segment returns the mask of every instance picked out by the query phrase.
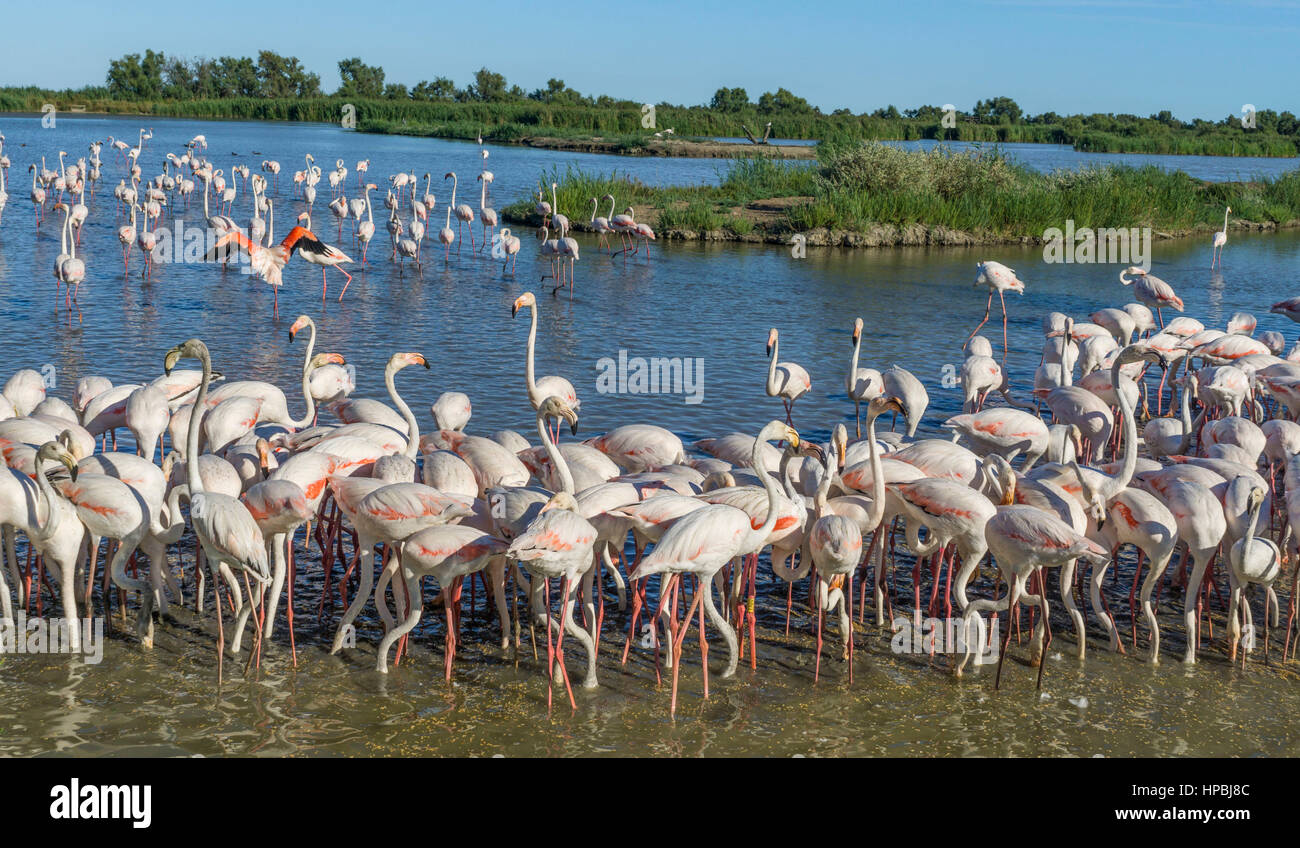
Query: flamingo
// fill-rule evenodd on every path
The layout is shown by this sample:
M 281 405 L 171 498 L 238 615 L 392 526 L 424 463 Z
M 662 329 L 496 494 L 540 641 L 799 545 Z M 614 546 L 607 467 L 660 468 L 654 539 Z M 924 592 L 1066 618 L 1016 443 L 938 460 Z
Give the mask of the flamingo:
M 130 224 L 118 228 L 118 237 L 122 247 L 122 252 L 124 264 L 124 274 L 129 274 L 129 251 L 131 246 L 135 243 L 137 235 L 136 224 L 136 206 L 133 204 L 130 211 Z
M 259 527 L 244 505 L 229 495 L 206 491 L 199 470 L 198 434 L 212 374 L 210 354 L 206 345 L 199 339 L 194 338 L 170 349 L 164 358 L 164 373 L 169 374 L 180 359 L 199 360 L 202 370 L 202 379 L 189 422 L 186 443 L 187 448 L 186 479 L 189 494 L 191 523 L 212 573 L 214 597 L 218 616 L 218 680 L 222 679 L 221 662 L 225 650 L 221 603 L 217 593 L 220 573 L 224 568 L 239 571 L 264 586 L 270 577 L 265 541 Z M 236 631 L 231 651 L 238 652 L 244 626 L 251 612 L 251 589 L 249 607 L 242 607 L 237 587 L 232 581 L 236 602 Z
M 1133 285 L 1136 298 L 1144 305 L 1155 308 L 1161 329 L 1164 328 L 1162 308 L 1167 307 L 1182 313 L 1185 305 L 1169 284 L 1159 278 L 1149 274 L 1146 270 L 1137 266 L 1130 266 L 1120 272 L 1120 281 L 1124 286 Z M 1128 275 L 1134 276 L 1131 280 Z
M 1264 641 L 1266 664 L 1268 659 L 1269 617 L 1271 612 L 1276 625 L 1277 601 L 1272 585 L 1281 571 L 1281 556 L 1277 545 L 1269 538 L 1256 536 L 1261 508 L 1267 495 L 1267 490 L 1255 484 L 1250 490 L 1248 496 L 1249 525 L 1245 535 L 1234 543 L 1229 552 L 1229 573 L 1231 588 L 1228 615 L 1230 646 L 1230 660 L 1235 660 L 1242 630 L 1239 616 L 1244 616 L 1249 632 L 1253 633 L 1253 619 L 1248 602 L 1243 604 L 1243 591 L 1251 584 L 1261 585 L 1265 590 Z M 1243 652 L 1243 664 L 1253 642 L 1252 636 Z M 1234 483 L 1249 482 L 1247 478 L 1237 478 Z
M 365 266 L 368 246 L 374 235 L 375 230 L 372 207 L 369 194 L 378 187 L 374 183 L 365 184 L 363 202 L 366 220 L 361 222 L 358 214 L 357 237 L 363 245 L 363 252 L 362 265 Z
M 341 302 L 348 286 L 352 280 L 352 276 L 339 266 L 344 263 L 352 264 L 354 261 L 337 247 L 321 243 L 323 250 L 319 251 L 302 243 L 301 247 L 303 261 L 322 267 L 322 299 L 327 294 L 326 268 L 333 267 L 345 276 L 346 281 L 337 301 Z M 299 221 L 306 221 L 305 226 L 308 232 L 312 229 L 310 212 L 303 212 L 298 217 Z
M 883 392 L 883 378 L 879 371 L 875 369 L 858 367 L 862 335 L 863 321 L 860 317 L 855 319 L 852 337 L 854 348 L 853 356 L 845 382 L 847 391 L 854 402 L 857 439 L 861 437 L 861 424 L 860 405 L 864 402 L 869 402 Z
M 219 257 L 227 257 L 232 247 L 245 253 L 254 272 L 273 287 L 275 294 L 274 311 L 278 315 L 278 289 L 282 282 L 282 271 L 296 250 L 313 253 L 318 257 L 332 256 L 331 251 L 338 251 L 322 243 L 310 230 L 302 226 L 295 226 L 279 244 L 267 247 L 254 243 L 238 229 L 223 234 L 205 255 L 205 260 L 211 261 Z M 273 209 L 268 199 L 268 242 L 273 232 Z
M 483 231 L 483 246 L 486 247 L 491 241 L 488 231 L 490 229 L 494 231 L 498 223 L 498 216 L 495 210 L 486 206 L 486 186 L 495 179 L 490 172 L 484 172 L 477 178 L 481 183 L 480 215 Z
M 835 609 L 839 611 L 839 630 L 844 646 L 844 658 L 848 661 L 850 684 L 853 679 L 854 634 L 852 629 L 853 609 L 853 579 L 855 570 L 863 559 L 862 538 L 880 526 L 885 510 L 885 497 L 873 498 L 861 522 L 845 512 L 843 502 L 833 504 L 829 499 L 829 491 L 838 473 L 844 469 L 846 430 L 840 423 L 833 433 L 833 445 L 837 450 L 827 451 L 822 479 L 814 500 L 814 519 L 805 536 L 805 554 L 817 572 L 818 627 L 817 658 L 815 665 L 815 682 L 819 673 L 823 612 Z M 874 492 L 884 492 L 884 470 L 874 434 L 874 419 L 890 408 L 899 408 L 897 399 L 878 396 L 868 401 L 869 460 Z
M 439 241 L 444 245 L 445 257 L 445 264 L 449 262 L 449 251 L 451 244 L 455 241 L 456 233 L 451 230 L 450 226 L 451 206 L 447 207 L 445 226 L 439 231 Z
M 1212 269 L 1221 264 L 1222 247 L 1226 246 L 1227 239 L 1228 217 L 1231 212 L 1231 207 L 1227 206 L 1225 212 L 1224 225 L 1222 230 L 1215 233 L 1212 242 Z
M 504 556 L 507 546 L 505 541 L 473 527 L 458 525 L 437 525 L 414 533 L 402 542 L 400 558 L 391 559 L 376 587 L 376 603 L 387 581 L 400 566 L 404 576 L 406 597 L 411 608 L 405 619 L 384 636 L 378 648 L 376 670 L 383 674 L 388 672 L 387 658 L 391 646 L 417 625 L 421 614 L 422 593 L 419 582 L 423 575 L 433 575 L 442 589 L 447 623 L 445 638 L 445 679 L 450 682 L 455 650 L 460 587 L 464 579 L 498 562 L 504 577 Z
M 38 168 L 34 163 L 28 167 L 33 176 L 30 198 L 34 206 L 37 218 L 36 225 L 38 228 L 43 222 L 43 212 L 46 199 L 46 194 L 45 189 L 38 184 Z
M 683 573 L 697 576 L 697 587 L 680 633 L 673 627 L 671 647 L 674 655 L 671 712 L 675 713 L 678 674 L 680 670 L 681 645 L 695 611 L 702 604 L 701 621 L 706 613 L 727 642 L 728 660 L 722 678 L 733 676 L 737 667 L 738 647 L 735 632 L 718 611 L 712 596 L 712 581 L 715 574 L 730 561 L 763 545 L 776 526 L 780 508 L 781 495 L 766 463 L 763 447 L 767 442 L 782 440 L 798 448 L 800 435 L 789 425 L 774 419 L 762 428 L 755 440 L 751 462 L 767 493 L 766 519 L 757 528 L 746 511 L 724 504 L 711 504 L 684 515 L 669 527 L 653 550 L 629 576 L 629 580 L 642 580 L 654 574 L 670 575 L 660 589 L 660 598 L 667 598 Z M 706 644 L 701 634 L 706 699 L 708 677 Z
M 531 292 L 526 292 L 515 299 L 512 308 L 512 318 L 516 317 L 520 309 L 526 307 L 530 308 L 530 325 L 526 351 L 525 376 L 525 385 L 530 403 L 536 411 L 547 397 L 556 396 L 575 412 L 580 409 L 581 403 L 571 382 L 564 378 L 556 376 L 544 376 L 539 379 L 534 378 L 534 356 L 536 341 L 538 314 L 535 295 Z
M 975 600 L 963 614 L 963 633 L 970 634 L 969 622 L 973 618 L 978 620 L 980 636 L 974 641 L 983 645 L 983 622 L 978 617 L 981 610 L 1012 610 L 1021 599 L 1042 608 L 1033 644 L 1038 669 L 1037 687 L 1041 688 L 1044 655 L 1051 642 L 1046 594 L 1026 595 L 1028 577 L 1035 572 L 1039 575 L 1039 587 L 1045 586 L 1042 568 L 1061 566 L 1082 558 L 1099 566 L 1109 560 L 1106 550 L 1055 516 L 1033 506 L 1013 504 L 1014 492 L 1008 489 L 1003 502 L 984 526 L 985 541 L 1009 587 L 1009 594 L 1000 601 Z M 1000 652 L 995 687 L 1000 686 L 1001 667 L 1007 653 L 1012 628 L 1007 626 Z M 972 639 L 965 638 L 966 652 L 954 671 L 959 677 L 971 652 Z
M 379 542 L 400 542 L 419 531 L 436 525 L 449 523 L 472 514 L 469 505 L 462 499 L 446 495 L 421 483 L 411 482 L 388 482 L 382 479 L 336 475 L 329 477 L 329 488 L 339 506 L 348 517 L 359 537 L 358 555 L 361 583 L 357 594 L 341 618 L 331 649 L 332 654 L 341 650 L 356 618 L 370 595 L 375 573 L 373 565 L 374 549 Z M 411 359 L 419 354 L 397 354 Z M 387 617 L 386 607 L 380 606 L 381 613 Z
M 590 223 L 599 236 L 598 245 L 603 245 L 607 254 L 611 250 L 607 238 L 608 234 L 614 232 L 608 216 L 597 217 L 599 199 L 592 197 L 590 201 L 593 207 Z M 610 214 L 612 215 L 614 200 L 612 195 L 607 194 L 601 199 L 608 199 L 611 204 Z
M 557 229 L 566 231 L 569 227 L 569 221 L 566 216 L 562 215 L 559 211 L 556 190 L 558 185 L 554 180 L 551 184 L 551 190 L 550 221 L 548 226 L 553 225 Z
M 1004 333 L 1004 363 L 1008 351 L 1007 332 L 1007 315 L 1004 296 L 1006 291 L 1014 291 L 1024 296 L 1024 283 L 1018 279 L 1015 271 L 996 261 L 987 260 L 977 264 L 977 276 L 974 285 L 987 287 L 989 294 L 985 316 L 968 339 L 974 336 L 989 319 L 992 296 L 996 290 L 1002 304 Z
M 474 214 L 472 208 L 467 204 L 455 205 L 455 198 L 458 182 L 458 178 L 454 172 L 449 172 L 444 176 L 444 180 L 448 178 L 453 179 L 453 186 L 449 209 L 453 210 L 458 220 L 457 235 L 461 232 L 461 225 L 466 223 L 471 224 L 470 233 L 472 251 L 474 247 L 472 225 Z
M 779 346 L 779 338 L 777 328 L 771 328 L 769 334 L 766 349 L 769 360 L 769 366 L 766 384 L 766 392 L 768 396 L 781 398 L 785 407 L 787 423 L 792 423 L 791 417 L 793 403 L 812 388 L 809 374 L 803 367 L 791 362 L 778 362 Z
M 500 232 L 501 242 L 504 253 L 511 266 L 511 275 L 513 278 L 515 271 L 515 265 L 517 262 L 517 256 L 521 248 L 521 240 L 512 234 L 509 228 L 503 227 Z M 503 263 L 503 274 L 505 269 L 505 263 Z

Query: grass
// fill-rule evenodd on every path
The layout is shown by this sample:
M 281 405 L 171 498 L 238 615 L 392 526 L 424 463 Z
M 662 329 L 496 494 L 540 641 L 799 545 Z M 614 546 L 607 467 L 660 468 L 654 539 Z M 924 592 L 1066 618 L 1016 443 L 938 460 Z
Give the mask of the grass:
M 991 239 L 1041 238 L 1044 231 L 1072 219 L 1077 227 L 1148 227 L 1168 233 L 1220 227 L 1225 205 L 1232 205 L 1234 221 L 1279 224 L 1300 220 L 1300 172 L 1241 183 L 1210 183 L 1153 167 L 1112 166 L 1039 173 L 1009 160 L 995 148 L 954 153 L 942 148 L 923 153 L 872 142 L 820 146 L 817 166 L 766 159 L 737 159 L 718 186 L 650 187 L 624 175 L 599 176 L 575 168 L 543 172 L 539 185 L 556 182 L 560 209 L 590 211 L 590 198 L 614 194 L 618 211 L 629 205 L 648 210 L 644 217 L 659 230 L 728 231 L 743 237 L 760 228 L 775 234 L 823 229 L 865 232 L 878 225 L 944 227 Z M 733 211 L 755 201 L 774 198 L 807 198 L 787 202 L 775 221 Z M 532 213 L 535 198 L 522 199 L 505 210 L 517 220 Z
M 359 130 L 450 138 L 483 137 L 504 142 L 528 136 L 617 139 L 627 151 L 643 146 L 654 130 L 642 127 L 642 104 L 609 98 L 600 105 L 569 105 L 528 100 L 474 101 L 345 98 L 330 96 L 303 98 L 243 97 L 190 100 L 125 100 L 112 98 L 104 87 L 57 91 L 28 87 L 0 88 L 0 111 L 39 112 L 46 102 L 62 110 L 73 104 L 84 105 L 88 112 L 221 119 L 339 122 L 346 102 L 354 106 Z M 840 145 L 868 140 L 910 140 L 931 139 L 991 144 L 1024 143 L 1065 144 L 1084 151 L 1172 154 L 1295 156 L 1300 145 L 1300 131 L 1267 129 L 1249 130 L 1221 123 L 1167 124 L 1155 119 L 1124 115 L 1051 116 L 1051 122 L 979 123 L 964 118 L 946 129 L 932 119 L 792 111 L 765 113 L 753 106 L 735 111 L 657 104 L 655 127 L 674 128 L 677 138 L 742 137 L 742 124 L 757 134 L 770 119 L 773 138 L 814 139 Z

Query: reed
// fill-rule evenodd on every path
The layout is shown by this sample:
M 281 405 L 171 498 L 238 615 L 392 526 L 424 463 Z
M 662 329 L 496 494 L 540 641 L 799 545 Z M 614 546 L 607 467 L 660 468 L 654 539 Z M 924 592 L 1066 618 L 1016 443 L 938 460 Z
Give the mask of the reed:
M 622 174 L 600 175 L 574 168 L 544 171 L 539 180 L 549 202 L 549 184 L 556 181 L 560 210 L 575 220 L 587 220 L 591 198 L 613 193 L 619 210 L 631 204 L 659 230 L 730 231 L 743 236 L 760 226 L 771 232 L 802 232 L 821 228 L 863 233 L 878 225 L 942 227 L 998 238 L 1041 238 L 1044 231 L 1073 219 L 1076 227 L 1142 227 L 1178 232 L 1219 227 L 1225 205 L 1232 205 L 1234 220 L 1276 225 L 1300 220 L 1300 172 L 1239 183 L 1212 183 L 1153 167 L 1111 166 L 1038 173 L 1013 162 L 994 147 L 975 151 L 907 151 L 874 142 L 854 145 L 821 145 L 816 168 L 803 163 L 747 159 L 735 159 L 727 176 L 716 186 L 649 187 Z M 772 198 L 786 198 L 785 211 L 758 223 L 742 209 L 746 203 Z M 536 197 L 521 199 L 504 210 L 517 220 L 531 216 Z
M 1246 130 L 1235 124 L 1200 121 L 1189 124 L 1125 115 L 1048 116 L 1016 123 L 978 123 L 965 115 L 951 127 L 944 127 L 934 118 L 883 117 L 879 114 L 824 114 L 814 110 L 764 112 L 752 105 L 731 112 L 703 106 L 656 105 L 655 128 L 643 128 L 642 104 L 603 96 L 597 103 L 550 103 L 527 99 L 501 101 L 388 99 L 364 99 L 327 96 L 304 98 L 244 97 L 185 100 L 114 100 L 104 86 L 58 91 L 29 87 L 0 88 L 0 111 L 38 112 L 46 102 L 62 108 L 73 103 L 86 106 L 88 112 L 224 119 L 338 122 L 347 103 L 354 107 L 359 130 L 450 138 L 474 138 L 480 133 L 495 141 L 513 141 L 526 136 L 626 138 L 629 150 L 663 129 L 672 128 L 679 137 L 741 137 L 743 125 L 758 135 L 770 120 L 773 138 L 810 139 L 836 144 L 875 140 L 941 140 L 989 144 L 1042 143 L 1069 145 L 1080 151 L 1205 155 L 1296 156 L 1300 133 L 1270 129 Z

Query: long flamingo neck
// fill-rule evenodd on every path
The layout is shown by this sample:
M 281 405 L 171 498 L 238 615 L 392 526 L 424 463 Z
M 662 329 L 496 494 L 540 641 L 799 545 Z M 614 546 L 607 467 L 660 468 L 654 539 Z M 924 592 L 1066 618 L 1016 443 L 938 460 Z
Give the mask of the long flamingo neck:
M 873 496 L 868 523 L 871 528 L 878 527 L 883 520 L 885 508 L 884 483 L 883 463 L 878 451 L 875 429 L 875 423 L 878 416 L 869 414 L 868 418 L 867 437 L 869 441 L 869 456 L 872 470 L 873 490 Z
M 186 477 L 191 496 L 204 491 L 198 465 L 199 453 L 198 441 L 200 421 L 203 416 L 211 374 L 210 356 L 204 349 L 199 356 L 202 371 L 199 390 L 192 407 L 186 442 Z
M 767 380 L 767 393 L 774 396 L 778 390 L 776 379 L 776 365 L 779 353 L 779 338 L 773 342 L 770 358 Z
M 1105 501 L 1109 501 L 1127 487 L 1135 472 L 1137 453 L 1136 449 L 1137 433 L 1133 406 L 1120 382 L 1124 378 L 1120 371 L 1120 361 L 1118 357 L 1112 368 L 1112 382 L 1123 418 L 1124 437 L 1123 458 L 1119 474 L 1114 477 L 1107 477 L 1103 484 Z
M 385 372 L 385 384 L 390 396 L 408 426 L 407 445 L 404 455 L 414 461 L 418 450 L 419 430 L 418 422 L 410 408 L 397 392 L 394 378 L 403 363 L 390 363 Z
M 859 362 L 861 343 L 861 334 L 859 333 L 855 343 L 850 370 L 848 374 L 847 386 L 851 393 L 855 387 L 855 380 Z
M 527 344 L 526 369 L 526 387 L 530 397 L 536 396 L 537 391 L 535 380 L 535 373 L 534 358 L 538 319 L 536 306 L 534 302 L 530 307 L 531 313 L 529 334 Z
M 539 409 L 537 417 L 537 428 L 548 456 L 559 477 L 561 490 L 570 494 L 576 494 L 575 482 L 567 462 L 558 447 L 551 438 L 546 425 L 545 417 Z

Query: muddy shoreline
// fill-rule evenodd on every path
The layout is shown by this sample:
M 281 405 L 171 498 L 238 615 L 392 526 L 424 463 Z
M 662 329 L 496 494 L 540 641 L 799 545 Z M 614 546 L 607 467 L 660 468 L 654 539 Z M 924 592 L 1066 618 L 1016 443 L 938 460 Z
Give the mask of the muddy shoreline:
M 704 230 L 673 229 L 661 230 L 656 226 L 660 210 L 650 206 L 637 206 L 637 218 L 655 229 L 657 239 L 677 241 L 735 242 L 790 245 L 795 234 L 803 235 L 806 246 L 852 248 L 929 247 L 966 247 L 986 245 L 1042 245 L 1048 241 L 1040 235 L 1010 235 L 960 230 L 939 225 L 911 224 L 906 225 L 874 224 L 867 231 L 817 228 L 804 231 L 792 227 L 779 210 L 795 198 L 774 198 L 731 209 L 731 215 L 749 220 L 753 226 L 749 232 L 737 233 L 728 229 Z M 1300 228 L 1300 218 L 1282 223 L 1234 221 L 1229 231 L 1246 232 L 1262 232 Z M 1218 227 L 1203 225 L 1193 228 L 1174 230 L 1152 230 L 1153 240 L 1168 240 L 1211 235 Z M 506 212 L 502 218 L 510 224 L 538 227 L 542 224 L 541 217 L 531 213 L 522 217 Z M 583 221 L 572 221 L 571 230 L 595 234 L 592 225 Z
M 627 147 L 616 141 L 608 141 L 600 137 L 581 139 L 538 136 L 522 138 L 518 143 L 531 147 L 550 150 L 632 156 L 649 156 L 699 158 L 731 158 L 737 156 L 766 156 L 775 158 L 809 160 L 816 158 L 816 146 L 788 146 L 696 141 L 676 138 L 649 139 L 644 147 Z

